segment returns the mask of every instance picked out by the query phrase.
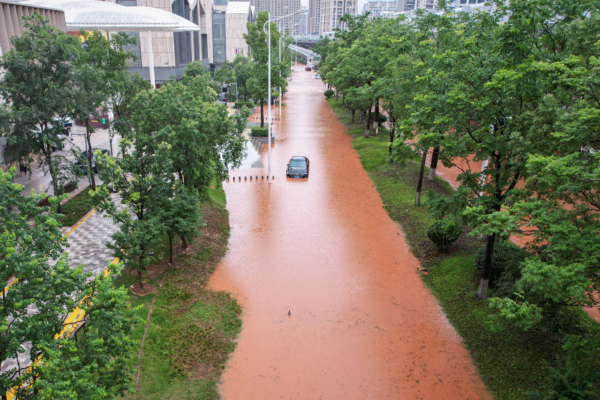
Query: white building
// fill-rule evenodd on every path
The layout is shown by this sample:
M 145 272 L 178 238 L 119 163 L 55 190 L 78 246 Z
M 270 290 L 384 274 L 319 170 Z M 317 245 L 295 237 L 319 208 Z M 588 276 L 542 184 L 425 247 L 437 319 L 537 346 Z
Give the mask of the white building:
M 364 4 L 362 14 L 369 12 L 369 19 L 372 20 L 375 18 L 378 18 L 382 16 L 382 14 L 390 12 L 396 12 L 397 6 L 397 0 L 370 0 Z
M 357 16 L 358 6 L 358 0 L 321 0 L 320 3 L 319 28 L 318 33 L 322 34 L 326 32 L 330 32 L 337 28 L 345 28 L 345 24 L 339 21 L 339 20 L 343 15 L 348 14 L 352 16 Z
M 247 33 L 247 23 L 254 23 L 254 17 L 250 3 L 251 2 L 231 1 L 228 4 L 225 14 L 226 60 L 233 61 L 237 55 L 248 56 L 249 51 L 249 47 L 244 39 L 243 35 Z

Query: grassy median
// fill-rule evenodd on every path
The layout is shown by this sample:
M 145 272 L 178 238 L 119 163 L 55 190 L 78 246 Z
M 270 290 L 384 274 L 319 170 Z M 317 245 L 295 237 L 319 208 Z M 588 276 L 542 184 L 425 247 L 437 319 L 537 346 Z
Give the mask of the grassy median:
M 62 206 L 61 213 L 65 216 L 59 220 L 65 226 L 72 226 L 95 207 L 90 193 L 92 188 L 86 188 L 72 198 Z
M 479 278 L 474 267 L 474 253 L 484 244 L 463 234 L 447 253 L 439 254 L 426 235 L 426 230 L 432 222 L 425 207 L 414 207 L 419 167 L 418 160 L 410 160 L 405 167 L 388 163 L 389 132 L 384 128 L 379 128 L 379 135 L 375 137 L 372 129 L 370 139 L 364 139 L 364 123 L 351 124 L 348 111 L 342 108 L 342 99 L 329 98 L 328 102 L 340 121 L 354 139 L 352 143 L 379 193 L 391 218 L 400 224 L 413 253 L 430 272 L 423 279 L 438 300 L 449 320 L 462 337 L 481 376 L 489 390 L 499 399 L 532 399 L 526 392 L 542 388 L 549 382 L 549 366 L 556 366 L 556 360 L 562 358 L 561 336 L 539 327 L 524 332 L 502 323 L 493 328 L 489 321 L 492 311 L 486 302 L 474 299 Z M 450 194 L 453 189 L 438 177 L 435 182 L 424 180 L 424 192 L 431 190 L 438 194 Z M 590 327 L 596 324 L 583 311 L 577 310 L 584 325 Z M 422 203 L 428 198 L 425 193 Z
M 184 251 L 178 248 L 173 265 L 168 266 L 168 253 L 163 261 L 151 266 L 144 280 L 146 286 L 151 285 L 157 292 L 139 296 L 129 291 L 132 305 L 142 305 L 137 315 L 145 322 L 136 324 L 133 336 L 136 340 L 142 340 L 152 300 L 156 296 L 142 349 L 141 363 L 138 356 L 139 349 L 132 355 L 131 364 L 136 370 L 133 381 L 137 381 L 137 365 L 141 367 L 137 394 L 128 394 L 126 399 L 219 399 L 216 386 L 229 355 L 235 348 L 235 340 L 241 328 L 241 308 L 229 293 L 206 290 L 208 280 L 226 251 L 229 234 L 228 212 L 225 208 L 225 197 L 222 189 L 211 189 L 210 201 L 200 206 L 205 226 L 200 229 L 201 235 Z M 117 281 L 118 285 L 127 287 L 138 282 L 137 275 L 125 272 Z M 164 246 L 162 242 L 157 244 L 157 252 Z

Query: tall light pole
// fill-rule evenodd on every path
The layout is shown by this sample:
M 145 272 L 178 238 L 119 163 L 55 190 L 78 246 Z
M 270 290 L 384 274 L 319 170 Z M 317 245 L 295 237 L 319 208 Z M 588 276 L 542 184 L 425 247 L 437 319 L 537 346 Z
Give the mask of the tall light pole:
M 273 19 L 271 19 L 271 14 L 272 13 L 268 12 L 268 19 L 263 26 L 263 30 L 268 36 L 268 102 L 269 107 L 268 110 L 268 169 L 267 182 L 271 176 L 271 143 L 272 139 L 271 120 L 271 98 L 272 94 L 271 89 L 271 22 L 290 16 L 292 16 L 306 12 L 308 10 L 299 10 L 291 14 L 287 15 Z M 268 23 L 268 29 L 265 27 Z

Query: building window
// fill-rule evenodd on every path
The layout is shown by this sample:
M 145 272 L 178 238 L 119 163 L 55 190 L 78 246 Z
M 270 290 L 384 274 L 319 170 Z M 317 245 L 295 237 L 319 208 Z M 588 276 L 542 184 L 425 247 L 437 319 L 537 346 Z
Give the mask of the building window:
M 200 61 L 200 38 L 199 40 L 200 35 L 198 31 L 193 32 L 194 50 L 194 61 Z M 197 5 L 192 12 L 193 18 L 192 16 L 193 22 L 197 25 L 199 25 L 199 19 L 198 14 L 199 10 Z
M 192 61 L 192 57 L 191 36 L 190 32 L 173 32 L 174 42 L 175 58 L 176 66 L 186 65 Z M 175 0 L 172 5 L 172 12 L 177 15 L 189 20 L 190 20 L 190 8 L 187 0 Z
M 201 34 L 202 42 L 202 58 L 203 60 L 208 59 L 208 35 L 206 34 Z

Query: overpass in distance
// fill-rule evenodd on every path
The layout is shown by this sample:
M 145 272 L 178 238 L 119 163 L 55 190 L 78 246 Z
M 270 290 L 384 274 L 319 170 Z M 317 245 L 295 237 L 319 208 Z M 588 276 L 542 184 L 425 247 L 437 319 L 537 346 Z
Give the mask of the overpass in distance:
M 292 52 L 296 52 L 304 56 L 309 60 L 311 59 L 315 59 L 318 55 L 311 50 L 303 47 L 292 44 L 289 47 Z

